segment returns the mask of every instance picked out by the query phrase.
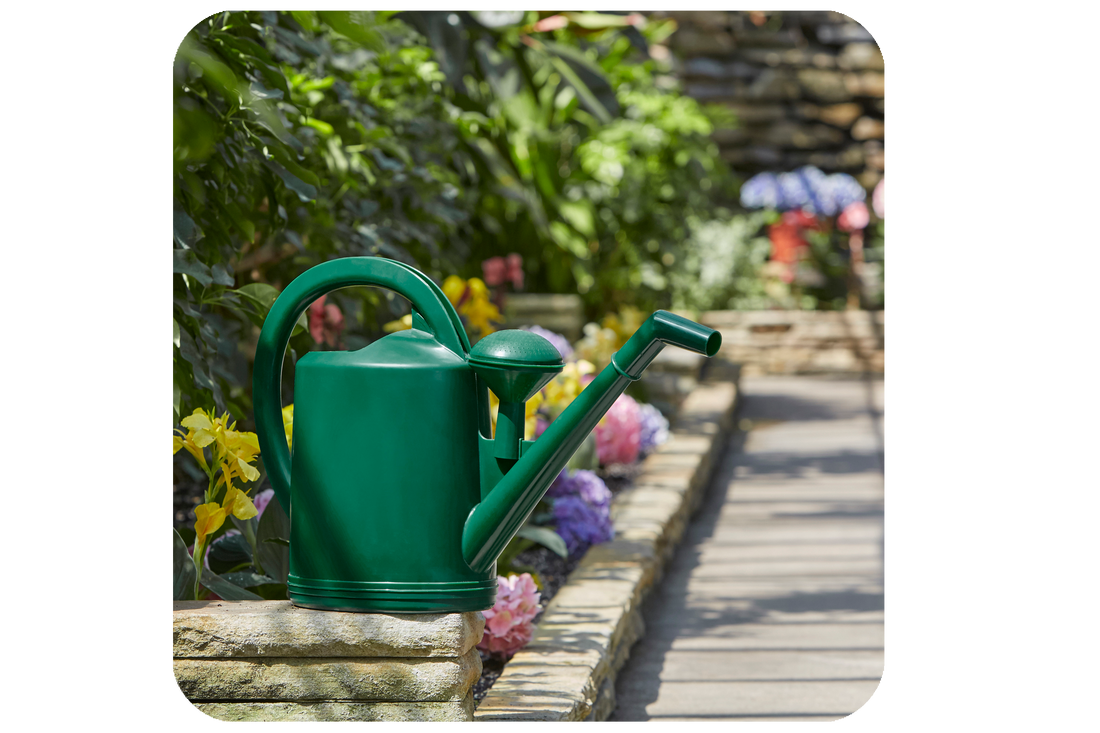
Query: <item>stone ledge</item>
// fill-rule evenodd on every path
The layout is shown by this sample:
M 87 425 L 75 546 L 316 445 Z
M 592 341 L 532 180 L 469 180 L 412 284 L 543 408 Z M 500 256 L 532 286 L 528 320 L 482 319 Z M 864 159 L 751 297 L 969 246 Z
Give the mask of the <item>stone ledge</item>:
M 309 701 L 438 702 L 462 701 L 479 677 L 482 669 L 480 656 L 475 648 L 456 658 L 389 658 L 307 659 L 301 658 L 175 659 L 174 668 L 179 686 L 189 700 L 278 701 L 304 702 Z
M 419 703 L 385 702 L 220 702 L 196 703 L 195 708 L 216 719 L 226 721 L 393 721 L 419 721 L 438 722 L 471 720 L 474 703 L 471 691 L 463 700 L 455 702 Z
M 739 368 L 726 366 L 725 381 L 702 382 L 684 401 L 669 441 L 645 461 L 633 487 L 617 495 L 612 504 L 616 528 L 614 540 L 591 548 L 552 600 L 541 618 L 532 642 L 513 657 L 474 713 L 474 720 L 543 721 L 606 720 L 614 709 L 615 679 L 636 640 L 645 632 L 640 603 L 663 572 L 664 565 L 684 532 L 691 514 L 701 501 L 717 456 L 731 427 L 738 394 Z
M 173 657 L 186 659 L 205 658 L 299 657 L 312 658 L 337 657 L 461 657 L 481 640 L 485 618 L 478 612 L 455 614 L 371 614 L 328 612 L 295 607 L 288 601 L 229 602 L 225 601 L 174 602 L 173 625 Z

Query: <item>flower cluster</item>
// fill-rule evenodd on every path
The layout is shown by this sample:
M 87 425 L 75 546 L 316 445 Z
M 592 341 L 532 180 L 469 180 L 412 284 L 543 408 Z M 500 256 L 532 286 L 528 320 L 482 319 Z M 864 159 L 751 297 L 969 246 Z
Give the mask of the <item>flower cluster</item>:
M 323 343 L 330 347 L 340 346 L 340 338 L 345 326 L 344 316 L 337 305 L 330 303 L 326 304 L 327 295 L 323 295 L 309 306 L 308 313 L 309 331 L 315 342 L 319 344 Z
M 592 471 L 584 470 L 571 471 L 567 469 L 561 472 L 547 492 L 547 496 L 553 499 L 552 511 L 559 535 L 565 540 L 569 553 L 573 554 L 592 545 L 610 540 L 613 536 L 613 528 L 610 516 L 611 494 L 603 480 Z
M 201 571 L 198 560 L 205 557 L 204 548 L 208 537 L 219 530 L 230 514 L 244 521 L 257 515 L 257 510 L 247 493 L 233 483 L 253 482 L 259 478 L 259 471 L 252 465 L 260 451 L 257 436 L 253 433 L 235 431 L 236 422 L 230 420 L 228 413 L 218 416 L 197 407 L 194 412 L 181 421 L 182 429 L 176 429 L 173 434 L 173 455 L 182 448 L 188 451 L 207 475 L 209 483 L 204 496 L 204 503 L 194 508 L 196 540 L 194 555 L 196 568 L 196 597 L 199 590 Z M 206 451 L 207 447 L 211 451 L 208 459 Z
M 667 441 L 669 436 L 669 422 L 655 406 L 647 403 L 639 405 L 640 421 L 640 444 L 639 449 L 641 454 L 647 454 L 660 445 Z
M 630 464 L 637 460 L 641 444 L 641 415 L 637 401 L 623 393 L 616 400 L 603 418 L 596 426 L 594 430 L 596 437 L 598 457 L 601 464 Z
M 758 174 L 746 181 L 741 190 L 741 204 L 748 208 L 768 208 L 782 210 L 804 210 L 813 215 L 835 216 L 851 205 L 865 200 L 866 192 L 856 179 L 849 175 L 841 173 L 827 175 L 814 166 L 804 166 L 794 171 L 777 174 L 767 172 Z
M 522 256 L 516 253 L 512 253 L 504 257 L 492 257 L 482 262 L 484 281 L 489 287 L 498 287 L 507 282 L 511 283 L 516 290 L 523 289 L 524 275 L 522 267 Z
M 469 329 L 473 329 L 477 333 L 470 333 L 472 337 L 480 338 L 490 334 L 496 330 L 493 324 L 501 322 L 502 318 L 498 307 L 491 301 L 489 291 L 486 285 L 481 279 L 471 277 L 468 281 L 453 275 L 445 279 L 442 286 L 443 292 L 455 307 Z
M 532 622 L 539 610 L 540 594 L 530 574 L 524 574 L 497 578 L 498 588 L 496 601 L 493 608 L 483 612 L 486 620 L 485 632 L 478 648 L 486 652 L 506 659 L 531 641 L 534 630 Z
M 522 329 L 536 334 L 544 338 L 548 341 L 558 350 L 561 355 L 563 360 L 567 362 L 573 358 L 574 351 L 568 340 L 562 335 L 536 325 L 522 327 Z
M 471 277 L 468 281 L 453 275 L 445 279 L 441 289 L 463 320 L 469 336 L 475 341 L 496 331 L 494 324 L 498 324 L 503 320 L 498 307 L 492 302 L 488 288 L 481 279 Z M 411 329 L 412 325 L 412 314 L 407 314 L 401 318 L 384 324 L 383 329 L 388 333 Z
M 640 310 L 628 306 L 621 309 L 617 314 L 613 313 L 606 316 L 600 324 L 590 323 L 585 325 L 583 338 L 576 345 L 576 358 L 587 360 L 600 368 L 608 365 L 614 352 L 623 346 L 644 321 L 645 316 Z

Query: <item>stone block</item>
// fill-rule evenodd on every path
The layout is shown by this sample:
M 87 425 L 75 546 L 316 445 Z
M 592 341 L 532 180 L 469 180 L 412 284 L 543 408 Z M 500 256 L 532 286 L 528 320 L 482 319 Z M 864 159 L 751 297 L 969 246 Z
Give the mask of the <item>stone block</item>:
M 723 56 L 733 51 L 734 45 L 732 36 L 726 32 L 706 32 L 688 28 L 682 28 L 673 34 L 670 39 L 670 43 L 674 48 L 685 56 Z
M 430 702 L 462 701 L 481 674 L 482 664 L 477 649 L 471 649 L 459 658 L 304 659 L 300 657 L 235 659 L 175 659 L 174 670 L 181 690 L 191 701 L 246 700 Z
M 197 709 L 216 719 L 226 721 L 270 722 L 275 721 L 346 721 L 350 722 L 415 721 L 435 722 L 468 721 L 473 719 L 474 700 L 471 692 L 462 701 L 452 702 L 274 702 L 211 702 L 194 704 Z
M 864 72 L 856 72 L 845 74 L 843 78 L 844 85 L 850 95 L 881 98 L 885 95 L 884 74 L 880 72 L 868 71 Z
M 827 103 L 835 103 L 846 102 L 859 92 L 853 90 L 845 75 L 835 71 L 816 69 L 800 69 L 797 73 L 797 80 L 805 94 L 814 99 Z
M 330 612 L 299 608 L 286 601 L 229 602 L 225 601 L 175 602 L 173 617 L 173 655 L 178 658 L 267 657 L 455 657 L 463 655 L 480 641 L 484 628 L 484 617 L 478 612 L 458 614 L 378 614 Z
M 867 117 L 861 117 L 852 128 L 851 133 L 853 138 L 857 140 L 877 139 L 881 141 L 884 137 L 884 122 Z
M 874 37 L 860 25 L 854 22 L 849 23 L 822 25 L 816 29 L 816 37 L 822 44 L 841 45 L 856 42 L 869 42 L 874 43 Z
M 845 46 L 837 58 L 838 65 L 845 70 L 869 70 L 884 71 L 884 61 L 880 49 L 876 44 L 868 42 L 859 43 L 851 43 Z

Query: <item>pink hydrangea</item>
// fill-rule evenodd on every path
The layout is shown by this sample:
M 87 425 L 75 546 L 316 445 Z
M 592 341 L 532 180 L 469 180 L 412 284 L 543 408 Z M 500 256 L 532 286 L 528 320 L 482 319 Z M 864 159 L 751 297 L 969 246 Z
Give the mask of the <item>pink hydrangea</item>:
M 606 465 L 615 463 L 630 464 L 636 460 L 639 454 L 642 428 L 641 412 L 637 402 L 632 398 L 624 394 L 618 398 L 595 428 L 598 458 L 601 464 Z
M 884 177 L 876 186 L 872 195 L 872 204 L 874 212 L 880 219 L 884 217 Z
M 492 609 L 483 612 L 486 619 L 485 632 L 477 648 L 507 659 L 530 642 L 534 632 L 532 621 L 539 611 L 540 594 L 530 574 L 523 574 L 497 578 L 498 586 L 497 599 Z

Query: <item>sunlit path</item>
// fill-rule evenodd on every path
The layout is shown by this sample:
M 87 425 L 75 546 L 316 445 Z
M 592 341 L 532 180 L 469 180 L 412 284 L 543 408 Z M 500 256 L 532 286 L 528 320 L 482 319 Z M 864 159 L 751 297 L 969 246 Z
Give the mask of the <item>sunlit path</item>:
M 646 609 L 646 634 L 633 650 L 617 684 L 617 708 L 611 720 L 835 720 L 856 710 L 873 695 L 883 670 L 883 496 L 882 381 L 850 377 L 743 377 L 744 402 L 739 417 L 747 432 L 735 436 L 707 498 Z

